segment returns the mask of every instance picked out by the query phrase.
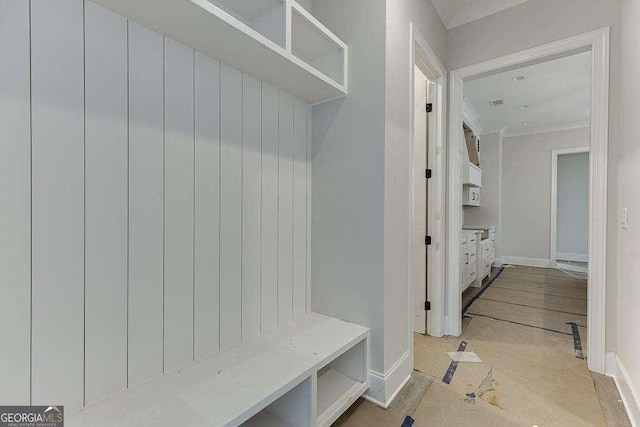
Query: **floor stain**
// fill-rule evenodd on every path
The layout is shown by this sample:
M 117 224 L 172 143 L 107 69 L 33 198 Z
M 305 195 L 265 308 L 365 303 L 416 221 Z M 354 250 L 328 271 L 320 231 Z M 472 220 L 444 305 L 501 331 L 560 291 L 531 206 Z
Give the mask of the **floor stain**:
M 501 409 L 504 409 L 500 404 L 496 395 L 494 394 L 488 401 L 488 403 L 492 405 Z

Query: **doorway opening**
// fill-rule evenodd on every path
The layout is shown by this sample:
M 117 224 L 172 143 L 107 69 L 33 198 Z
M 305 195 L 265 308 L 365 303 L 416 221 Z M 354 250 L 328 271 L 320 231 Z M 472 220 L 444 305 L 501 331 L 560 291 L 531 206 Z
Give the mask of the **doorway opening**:
M 552 154 L 551 219 L 551 264 L 558 269 L 578 277 L 587 277 L 589 257 L 588 250 L 588 215 L 589 193 L 589 147 L 578 147 L 580 148 L 554 150 Z
M 590 370 L 601 373 L 605 370 L 606 245 L 606 216 L 609 77 L 609 28 L 599 30 L 509 55 L 451 72 L 448 173 L 448 187 L 447 312 L 453 314 L 447 317 L 446 332 L 451 335 L 460 335 L 462 331 L 461 252 L 460 247 L 465 225 L 485 233 L 492 225 L 497 228 L 494 268 L 501 267 L 494 276 L 502 274 L 503 288 L 512 287 L 514 278 L 523 281 L 525 287 L 539 287 L 539 281 L 558 288 L 564 273 L 554 269 L 557 261 L 557 246 L 550 243 L 552 222 L 550 213 L 542 215 L 537 211 L 549 209 L 554 200 L 551 196 L 551 150 L 582 147 L 589 141 L 588 214 L 588 281 L 574 287 L 584 292 L 585 320 L 582 330 L 585 350 L 584 355 Z M 587 120 L 578 119 L 561 123 L 544 123 L 544 114 L 534 114 L 534 103 L 518 99 L 518 92 L 502 96 L 498 94 L 476 108 L 487 111 L 486 116 L 493 115 L 515 121 L 516 125 L 493 129 L 485 128 L 480 131 L 478 146 L 482 171 L 481 203 L 496 196 L 499 215 L 487 223 L 479 212 L 469 215 L 460 202 L 463 193 L 464 151 L 460 146 L 464 140 L 463 128 L 465 96 L 471 101 L 477 96 L 468 90 L 476 81 L 507 74 L 514 88 L 529 80 L 529 68 L 565 60 L 579 58 L 585 61 L 589 75 L 587 101 L 589 112 Z M 542 321 L 552 318 L 551 313 L 568 312 L 582 314 L 575 310 L 545 307 L 548 313 L 542 316 Z M 551 133 L 575 140 L 568 145 L 557 147 Z M 506 315 L 518 310 L 524 310 L 529 303 L 510 301 L 515 308 L 502 312 Z M 566 328 L 557 332 L 572 334 L 573 325 L 567 324 L 551 328 L 541 325 L 534 325 L 546 329 Z M 502 107 L 516 104 L 514 114 L 507 114 Z M 562 106 L 560 110 L 570 113 L 573 100 Z M 477 90 L 491 90 L 491 85 L 486 81 Z M 489 192 L 488 181 L 494 179 L 498 184 Z M 541 92 L 549 83 L 549 79 L 540 81 Z M 486 157 L 491 150 L 497 150 L 498 155 Z M 564 86 L 557 94 L 566 94 L 568 87 Z M 486 171 L 497 174 L 497 178 L 485 175 Z M 497 300 L 502 298 L 494 294 L 491 299 Z M 551 293 L 544 290 L 541 298 Z M 558 70 L 568 69 L 564 63 Z M 517 289 L 522 292 L 534 289 Z M 492 319 L 500 316 L 486 315 Z M 529 148 L 521 150 L 527 143 Z
M 411 171 L 409 233 L 411 237 L 409 247 L 409 265 L 407 333 L 410 349 L 414 348 L 414 333 L 439 337 L 444 336 L 445 314 L 445 247 L 446 217 L 444 213 L 445 206 L 446 150 L 444 150 L 445 124 L 446 71 L 439 59 L 419 32 L 410 23 L 410 112 L 410 133 L 411 155 L 409 167 Z M 413 350 L 410 350 L 411 366 L 414 364 Z
M 433 175 L 433 170 L 430 166 L 431 141 L 435 141 L 435 131 L 437 127 L 434 105 L 436 104 L 436 83 L 429 80 L 423 71 L 427 67 L 419 57 L 414 69 L 414 103 L 413 166 L 414 186 L 413 190 L 414 204 L 414 248 L 414 308 L 413 331 L 417 333 L 426 334 L 428 329 L 431 307 L 429 287 L 431 247 L 433 243 L 430 233 L 432 226 L 432 219 L 429 214 L 430 186 Z

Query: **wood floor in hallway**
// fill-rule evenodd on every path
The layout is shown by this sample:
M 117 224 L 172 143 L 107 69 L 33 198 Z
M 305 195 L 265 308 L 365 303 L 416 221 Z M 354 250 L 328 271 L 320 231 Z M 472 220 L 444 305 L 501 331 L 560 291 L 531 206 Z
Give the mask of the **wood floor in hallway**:
M 599 396 L 586 363 L 587 311 L 587 283 L 585 279 L 557 270 L 526 267 L 513 267 L 504 269 L 494 281 L 478 295 L 478 289 L 465 293 L 463 303 L 467 308 L 462 336 L 438 338 L 414 334 L 414 375 L 387 411 L 360 400 L 336 425 L 349 426 L 400 426 L 409 415 L 417 426 L 582 426 L 629 425 L 616 392 L 608 391 L 606 396 Z M 482 363 L 459 363 L 448 385 L 442 380 L 452 364 L 447 352 L 457 351 L 462 342 L 466 342 L 466 351 L 473 351 L 482 359 Z M 579 340 L 582 346 L 584 358 L 579 350 Z M 602 377 L 599 381 L 610 382 L 609 378 Z M 610 417 L 605 421 L 604 412 Z

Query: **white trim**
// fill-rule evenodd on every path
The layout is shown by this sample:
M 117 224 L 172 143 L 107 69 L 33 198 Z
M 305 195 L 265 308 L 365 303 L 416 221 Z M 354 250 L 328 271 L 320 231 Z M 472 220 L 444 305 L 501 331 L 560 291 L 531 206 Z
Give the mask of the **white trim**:
M 632 381 L 626 368 L 617 354 L 615 357 L 616 362 L 614 379 L 632 426 L 636 427 L 640 427 L 640 396 Z
M 575 122 L 556 125 L 546 126 L 540 126 L 530 127 L 519 129 L 510 130 L 505 128 L 501 132 L 503 137 L 508 138 L 513 137 L 524 136 L 543 133 L 548 133 L 569 130 L 579 129 L 586 128 L 590 127 L 590 121 L 582 121 L 580 122 Z
M 362 397 L 367 400 L 385 409 L 387 409 L 402 388 L 409 380 L 413 370 L 412 365 L 412 357 L 413 349 L 407 352 L 384 374 L 371 370 L 370 373 L 370 387 Z
M 606 351 L 605 375 L 615 378 L 616 374 L 617 374 L 617 356 L 615 352 L 612 352 Z
M 463 146 L 462 142 L 464 137 L 462 128 L 463 116 L 463 80 L 451 72 L 450 78 L 449 103 L 449 139 L 447 147 L 448 167 L 447 192 L 448 196 L 447 205 L 447 285 L 445 323 L 445 335 L 460 336 L 462 327 L 461 317 L 462 307 L 460 281 L 460 257 L 459 252 L 462 224 L 462 172 L 461 168 L 464 157 L 462 152 Z
M 463 81 L 478 76 L 491 74 L 509 68 L 542 61 L 549 57 L 565 55 L 587 49 L 592 51 L 591 119 L 590 193 L 589 248 L 590 255 L 588 295 L 588 364 L 590 370 L 601 373 L 605 370 L 606 259 L 607 223 L 607 175 L 609 104 L 609 67 L 610 29 L 607 27 L 459 69 L 451 72 L 450 93 L 449 147 L 448 218 L 447 313 L 446 334 L 459 335 L 461 330 L 461 297 L 459 277 L 459 241 L 461 230 L 461 199 L 462 191 L 459 150 L 451 147 L 461 148 Z
M 591 149 L 588 147 L 579 147 L 577 148 L 560 149 L 552 150 L 551 154 L 552 158 L 551 195 L 550 236 L 550 259 L 555 264 L 558 258 L 557 255 L 557 170 L 558 156 L 570 154 L 588 153 Z M 563 258 L 563 260 L 570 260 L 572 259 Z M 588 254 L 587 259 L 585 262 L 588 262 Z
M 561 253 L 556 253 L 556 261 L 566 261 L 581 262 L 588 263 L 589 259 L 589 258 L 588 254 L 580 253 L 565 253 L 559 252 Z
M 306 311 L 307 313 L 311 312 L 311 282 L 312 258 L 311 254 L 312 207 L 312 182 L 313 172 L 312 168 L 313 162 L 312 149 L 313 151 L 312 140 L 312 125 L 313 127 L 312 117 L 313 107 L 310 105 L 307 106 L 307 148 L 306 181 L 307 190 L 306 201 L 306 251 Z
M 410 185 L 409 253 L 408 308 L 407 324 L 409 363 L 409 376 L 413 367 L 414 294 L 414 270 L 416 259 L 414 248 L 414 176 L 413 172 L 414 134 L 414 98 L 415 66 L 418 65 L 428 79 L 436 85 L 436 98 L 434 108 L 436 120 L 435 140 L 429 143 L 429 167 L 433 172 L 428 203 L 428 221 L 427 229 L 433 243 L 427 250 L 427 255 L 432 262 L 428 277 L 428 299 L 432 304 L 432 310 L 427 313 L 427 334 L 438 337 L 444 336 L 446 300 L 445 295 L 445 265 L 444 241 L 446 237 L 445 218 L 446 155 L 444 150 L 446 122 L 446 94 L 447 86 L 446 69 L 419 31 L 411 22 L 409 28 L 410 56 L 409 60 L 410 80 L 409 104 L 411 113 L 409 126 L 410 162 L 408 167 L 411 172 Z
M 553 268 L 554 265 L 551 260 L 547 259 L 532 258 L 524 257 L 507 256 L 503 256 L 502 259 L 503 264 L 525 266 L 537 267 L 548 268 Z
M 556 269 L 567 272 L 574 272 L 579 273 L 588 274 L 588 267 L 586 267 L 570 264 L 564 263 L 560 261 L 556 261 L 554 264 Z

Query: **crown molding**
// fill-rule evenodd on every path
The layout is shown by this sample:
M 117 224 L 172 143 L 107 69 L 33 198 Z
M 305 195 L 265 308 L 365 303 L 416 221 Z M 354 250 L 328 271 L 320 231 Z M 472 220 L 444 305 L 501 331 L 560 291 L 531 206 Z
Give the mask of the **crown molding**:
M 522 129 L 516 129 L 510 130 L 505 128 L 500 131 L 500 134 L 505 138 L 523 136 L 535 134 L 555 132 L 569 130 L 577 129 L 586 128 L 590 127 L 590 121 L 581 121 L 579 122 L 567 123 L 563 124 L 546 126 L 529 127 Z

